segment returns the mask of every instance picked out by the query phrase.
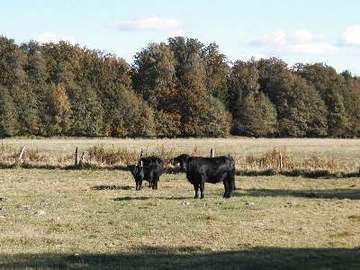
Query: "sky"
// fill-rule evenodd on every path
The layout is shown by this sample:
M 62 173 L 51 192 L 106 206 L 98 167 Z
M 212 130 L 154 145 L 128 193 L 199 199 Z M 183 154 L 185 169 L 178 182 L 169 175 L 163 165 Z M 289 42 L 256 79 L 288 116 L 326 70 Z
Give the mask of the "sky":
M 181 36 L 196 38 L 205 44 L 216 42 L 229 61 L 268 57 L 279 57 L 291 65 L 299 62 L 306 63 L 322 62 L 334 67 L 339 71 L 348 70 L 356 75 L 360 75 L 360 0 L 290 0 L 253 0 L 249 1 L 235 0 L 121 0 L 104 0 L 100 1 L 90 0 L 54 0 L 50 1 L 40 0 L 25 1 L 13 0 L 0 2 L 0 35 L 13 39 L 18 43 L 36 40 L 43 43 L 64 40 L 94 49 L 98 49 L 124 58 L 131 64 L 134 54 L 152 42 L 166 41 L 168 37 Z

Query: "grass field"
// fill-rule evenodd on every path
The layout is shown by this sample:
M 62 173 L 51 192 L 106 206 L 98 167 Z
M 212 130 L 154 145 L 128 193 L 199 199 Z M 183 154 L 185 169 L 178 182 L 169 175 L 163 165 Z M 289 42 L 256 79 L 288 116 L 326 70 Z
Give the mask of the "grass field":
M 360 177 L 346 178 L 311 178 L 276 176 L 236 177 L 238 189 L 233 198 L 226 200 L 222 198 L 223 186 L 206 184 L 205 200 L 193 200 L 193 187 L 186 181 L 184 174 L 166 174 L 162 176 L 157 192 L 146 187 L 140 191 L 135 191 L 134 184 L 129 172 L 121 170 L 70 170 L 26 169 L 0 169 L 0 269 L 324 269 L 360 269 Z M 217 154 L 232 154 L 241 164 L 275 149 L 284 149 L 290 154 L 293 161 L 315 157 L 314 163 L 326 163 L 332 168 L 338 168 L 350 171 L 358 169 L 360 158 L 360 140 L 316 139 L 253 139 L 249 138 L 152 140 L 148 139 L 76 139 L 72 138 L 30 139 L 16 138 L 1 140 L 1 149 L 15 149 L 15 155 L 24 144 L 36 162 L 63 162 L 63 157 L 71 165 L 75 146 L 82 152 L 96 145 L 104 149 L 120 149 L 130 151 L 137 157 L 142 148 L 147 153 L 162 151 L 166 154 L 193 153 L 200 155 L 209 155 L 210 148 L 215 148 Z M 0 155 L 6 156 L 4 150 Z
M 7 269 L 354 269 L 360 269 L 360 178 L 336 179 L 309 179 L 278 176 L 266 177 L 236 177 L 238 190 L 233 198 L 226 200 L 222 198 L 223 188 L 221 184 L 216 185 L 206 184 L 205 200 L 194 200 L 192 187 L 185 179 L 183 174 L 163 175 L 159 184 L 159 190 L 153 191 L 146 187 L 140 191 L 135 191 L 133 181 L 128 172 L 115 170 L 63 170 L 5 169 L 0 171 L 0 269 Z
M 75 147 L 79 147 L 80 152 L 86 150 L 90 147 L 96 145 L 101 145 L 111 148 L 115 147 L 128 149 L 140 152 L 141 148 L 148 152 L 155 151 L 161 147 L 170 148 L 174 148 L 177 153 L 181 153 L 186 152 L 191 153 L 195 148 L 198 154 L 203 155 L 208 155 L 211 148 L 215 148 L 217 154 L 247 155 L 252 154 L 262 154 L 271 150 L 276 147 L 281 148 L 285 148 L 290 152 L 302 157 L 313 155 L 323 157 L 352 159 L 357 158 L 360 162 L 360 139 L 306 139 L 288 138 L 290 139 L 244 138 L 235 137 L 233 138 L 220 138 L 204 139 L 200 138 L 178 139 L 140 139 L 86 138 L 81 139 L 75 138 L 47 138 L 37 139 L 15 138 L 1 139 L 0 144 L 12 146 L 19 149 L 24 145 L 30 148 L 37 149 L 41 152 L 60 154 L 73 154 Z
M 85 168 L 113 168 L 135 163 L 142 149 L 146 155 L 153 154 L 160 156 L 165 161 L 167 168 L 171 169 L 168 161 L 176 155 L 183 153 L 195 155 L 208 156 L 211 148 L 215 149 L 217 155 L 231 154 L 234 158 L 239 175 L 254 175 L 275 174 L 281 171 L 283 175 L 309 175 L 315 177 L 314 170 L 317 175 L 322 176 L 326 175 L 331 176 L 341 175 L 346 177 L 358 174 L 360 166 L 360 139 L 264 139 L 242 138 L 212 139 L 125 139 L 97 138 L 92 139 L 84 138 L 80 139 L 70 138 L 31 139 L 17 138 L 0 140 L 0 168 L 10 168 L 16 166 L 21 146 L 26 146 L 22 167 L 31 168 L 68 168 L 74 166 L 74 152 L 76 147 Z

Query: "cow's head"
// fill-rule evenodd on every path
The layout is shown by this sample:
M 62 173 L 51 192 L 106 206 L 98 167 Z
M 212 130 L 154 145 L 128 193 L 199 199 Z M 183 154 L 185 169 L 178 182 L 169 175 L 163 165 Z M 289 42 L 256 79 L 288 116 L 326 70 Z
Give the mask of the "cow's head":
M 127 168 L 129 169 L 135 180 L 137 182 L 144 179 L 142 179 L 143 177 L 143 167 L 142 167 L 138 165 L 128 165 Z
M 180 166 L 181 170 L 186 172 L 188 167 L 188 161 L 190 158 L 190 156 L 186 154 L 183 154 L 178 156 L 173 159 L 173 164 L 175 165 L 180 164 Z

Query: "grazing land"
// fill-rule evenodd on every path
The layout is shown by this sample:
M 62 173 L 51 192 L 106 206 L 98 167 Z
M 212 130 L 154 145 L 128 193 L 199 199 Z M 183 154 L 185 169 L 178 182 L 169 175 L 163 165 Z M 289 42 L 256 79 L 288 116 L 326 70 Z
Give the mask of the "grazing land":
M 103 138 L 83 138 L 81 139 L 68 137 L 70 138 L 43 138 L 37 139 L 13 138 L 1 139 L 1 144 L 19 148 L 24 145 L 44 153 L 67 154 L 72 154 L 75 147 L 79 147 L 79 151 L 84 151 L 93 146 L 100 145 L 110 148 L 124 148 L 140 152 L 141 148 L 148 152 L 152 152 L 157 150 L 162 147 L 175 149 L 176 153 L 191 152 L 195 150 L 199 155 L 208 155 L 211 147 L 216 148 L 216 154 L 248 155 L 251 154 L 263 154 L 275 148 L 286 148 L 286 150 L 301 157 L 306 157 L 312 155 L 317 155 L 321 157 L 326 157 L 352 159 L 356 158 L 360 160 L 360 139 L 330 139 L 326 138 L 322 139 L 317 138 L 311 139 L 306 139 L 290 138 L 286 139 L 254 138 L 241 138 L 237 137 L 231 138 L 216 138 L 206 139 L 200 138 L 178 139 L 125 139 Z
M 236 177 L 237 190 L 234 197 L 226 200 L 222 198 L 223 184 L 205 185 L 205 200 L 194 200 L 192 187 L 185 179 L 185 174 L 164 174 L 159 183 L 159 190 L 154 191 L 145 186 L 142 191 L 135 191 L 135 184 L 129 172 L 116 170 L 56 170 L 34 169 L 2 169 L 0 173 L 0 269 L 176 269 L 360 269 L 360 178 L 334 179 L 310 179 L 279 176 L 263 177 Z
M 167 167 L 172 167 L 169 163 L 170 159 L 179 154 L 186 153 L 199 156 L 208 156 L 211 148 L 215 149 L 217 155 L 223 155 L 230 154 L 234 157 L 238 174 L 253 175 L 259 175 L 258 171 L 268 175 L 282 171 L 284 175 L 304 175 L 308 172 L 312 175 L 324 176 L 339 175 L 347 177 L 358 174 L 360 165 L 360 139 L 263 139 L 241 138 L 213 139 L 101 139 L 76 139 L 72 138 L 48 139 L 12 139 L 2 139 L 0 146 L 0 168 L 12 168 L 17 161 L 21 147 L 26 146 L 21 166 L 28 168 L 68 168 L 74 166 L 74 152 L 77 147 L 83 167 L 90 168 L 119 168 L 129 164 L 133 164 L 139 157 L 140 151 L 143 150 L 145 155 L 158 155 L 164 160 Z

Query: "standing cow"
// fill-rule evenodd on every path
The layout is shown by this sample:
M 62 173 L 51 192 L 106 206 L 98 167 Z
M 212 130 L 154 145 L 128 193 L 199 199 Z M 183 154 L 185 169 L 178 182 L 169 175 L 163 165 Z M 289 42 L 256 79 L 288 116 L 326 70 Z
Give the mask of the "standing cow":
M 136 190 L 140 190 L 142 188 L 142 184 L 143 180 L 147 180 L 149 182 L 149 186 L 153 189 L 158 189 L 158 182 L 161 175 L 163 171 L 163 162 L 160 158 L 153 156 L 149 156 L 151 157 L 143 157 L 139 160 L 137 165 L 130 165 L 129 168 L 135 180 L 136 184 Z
M 226 198 L 230 198 L 235 190 L 235 162 L 231 156 L 220 156 L 211 158 L 207 157 L 193 157 L 186 154 L 182 154 L 174 159 L 175 164 L 179 163 L 182 171 L 186 173 L 187 178 L 191 184 L 193 184 L 195 192 L 195 197 L 193 198 L 198 198 L 198 190 L 200 189 L 201 194 L 201 198 L 204 198 L 204 186 L 205 182 L 214 183 L 223 182 L 225 191 L 223 196 Z

